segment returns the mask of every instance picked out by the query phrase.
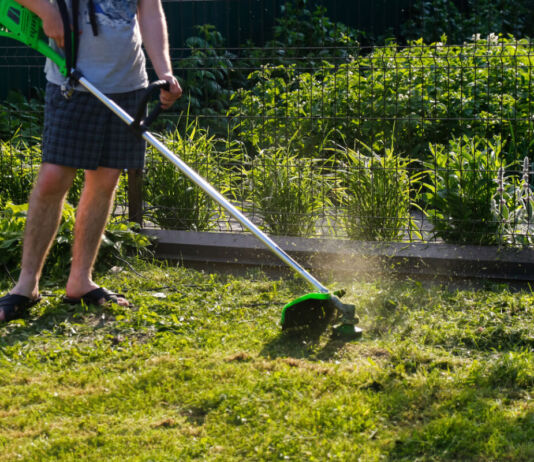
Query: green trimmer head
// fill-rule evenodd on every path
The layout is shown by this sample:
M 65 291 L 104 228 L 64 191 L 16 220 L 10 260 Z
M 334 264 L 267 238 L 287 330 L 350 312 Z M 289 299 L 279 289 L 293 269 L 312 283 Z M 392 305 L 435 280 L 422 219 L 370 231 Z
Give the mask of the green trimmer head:
M 345 304 L 335 295 L 328 293 L 309 293 L 285 305 L 282 311 L 281 320 L 282 330 L 289 330 L 316 329 L 323 330 L 332 320 L 339 319 L 339 324 L 334 327 L 333 334 L 338 337 L 350 338 L 352 339 L 361 337 L 362 333 L 361 329 L 355 326 L 359 320 L 355 317 L 355 306 L 350 304 Z

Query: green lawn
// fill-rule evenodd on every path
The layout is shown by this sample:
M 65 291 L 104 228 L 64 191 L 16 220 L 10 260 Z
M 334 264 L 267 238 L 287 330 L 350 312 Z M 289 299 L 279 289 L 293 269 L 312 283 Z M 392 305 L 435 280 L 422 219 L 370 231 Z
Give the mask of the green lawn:
M 136 263 L 135 269 L 100 276 L 97 282 L 127 294 L 136 308 L 99 309 L 61 304 L 61 284 L 50 283 L 45 301 L 34 308 L 29 319 L 0 327 L 0 459 L 4 461 L 33 460 L 181 461 L 194 460 L 275 460 L 326 461 L 422 460 L 534 461 L 534 295 L 532 291 L 512 292 L 502 285 L 475 291 L 456 291 L 409 282 L 378 281 L 349 283 L 345 300 L 357 304 L 365 337 L 352 343 L 332 339 L 326 332 L 320 339 L 281 336 L 279 322 L 282 305 L 306 292 L 306 284 L 296 280 L 273 281 L 257 273 L 247 277 L 216 276 L 187 269 Z M 0 281 L 0 288 L 5 291 L 11 284 L 7 276 Z

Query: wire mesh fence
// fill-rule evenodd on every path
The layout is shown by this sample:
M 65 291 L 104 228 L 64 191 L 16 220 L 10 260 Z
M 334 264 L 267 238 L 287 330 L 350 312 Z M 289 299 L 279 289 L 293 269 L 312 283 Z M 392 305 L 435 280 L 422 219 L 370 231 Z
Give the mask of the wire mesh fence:
M 399 2 L 394 17 L 365 31 L 329 18 L 329 13 L 340 10 L 340 2 L 242 2 L 225 0 L 209 2 L 174 2 L 180 11 L 201 11 L 189 38 L 174 40 L 171 52 L 174 67 L 185 93 L 173 111 L 160 118 L 156 128 L 171 149 L 202 174 L 263 229 L 272 234 L 344 238 L 375 241 L 439 241 L 470 244 L 508 245 L 532 245 L 534 238 L 533 71 L 534 43 L 523 36 L 531 18 L 526 13 L 512 31 L 503 25 L 529 2 L 501 8 L 489 24 L 494 30 L 483 30 L 480 24 L 498 5 L 487 2 L 449 2 L 438 25 L 435 15 L 441 2 Z M 23 75 L 29 91 L 9 95 L 1 105 L 2 156 L 0 160 L 2 200 L 24 201 L 39 163 L 42 98 L 39 88 L 42 77 L 33 72 L 43 64 L 39 57 L 26 56 L 14 61 L 11 48 L 0 48 L 0 65 L 7 74 Z M 144 227 L 236 232 L 244 230 L 154 151 L 148 150 L 140 208 Z M 285 14 L 270 17 L 261 39 L 240 36 L 236 39 L 224 28 L 239 27 L 230 9 L 236 4 L 279 11 L 284 6 Z M 209 15 L 208 3 L 224 9 L 226 26 L 219 28 L 201 23 Z M 128 213 L 127 182 L 122 180 L 115 213 Z M 454 22 L 463 32 L 462 39 L 448 39 L 443 35 Z M 172 37 L 173 13 L 166 3 Z M 366 2 L 377 8 L 385 8 L 387 2 Z M 517 36 L 506 36 L 498 32 L 513 32 Z M 238 39 L 240 46 L 227 44 Z

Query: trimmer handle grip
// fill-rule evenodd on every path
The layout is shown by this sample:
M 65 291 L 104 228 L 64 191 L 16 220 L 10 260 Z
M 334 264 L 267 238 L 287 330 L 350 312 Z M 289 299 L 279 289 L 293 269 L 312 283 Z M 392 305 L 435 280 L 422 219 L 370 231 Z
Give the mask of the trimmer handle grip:
M 157 80 L 157 81 L 150 83 L 146 89 L 138 105 L 135 118 L 131 124 L 131 127 L 135 130 L 142 133 L 147 130 L 149 126 L 158 116 L 162 112 L 161 102 L 155 107 L 145 119 L 144 117 L 148 103 L 154 91 L 163 89 L 169 92 L 170 84 L 167 80 Z

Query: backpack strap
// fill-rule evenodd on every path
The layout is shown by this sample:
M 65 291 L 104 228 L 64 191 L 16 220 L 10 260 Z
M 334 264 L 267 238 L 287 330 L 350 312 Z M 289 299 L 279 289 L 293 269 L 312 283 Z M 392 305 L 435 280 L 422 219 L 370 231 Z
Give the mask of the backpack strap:
M 93 35 L 96 36 L 98 35 L 98 29 L 96 19 L 96 15 L 95 8 L 93 0 L 88 0 L 89 13 L 89 17 L 92 29 Z
M 76 66 L 79 44 L 79 37 L 80 37 L 78 20 L 79 14 L 79 0 L 71 0 L 72 15 L 69 14 L 69 10 L 65 0 L 57 0 L 58 7 L 60 12 L 63 24 L 65 41 L 65 53 L 68 76 L 70 77 L 72 71 Z M 89 16 L 93 34 L 94 36 L 98 36 L 98 29 L 95 8 L 93 0 L 88 0 L 88 6 Z
M 75 16 L 76 20 L 72 22 L 65 0 L 57 0 L 57 3 L 63 24 L 64 34 L 64 44 L 67 72 L 67 76 L 70 77 L 72 69 L 76 66 L 78 34 L 75 35 L 75 30 L 78 31 L 77 20 L 77 16 Z M 76 11 L 78 11 L 77 5 L 79 1 L 73 0 L 73 10 L 76 3 Z M 76 26 L 71 28 L 72 23 L 76 23 Z
M 79 14 L 79 0 L 71 0 L 71 16 L 65 0 L 57 0 L 57 4 L 59 9 L 63 24 L 64 32 L 64 44 L 67 73 L 68 80 L 62 86 L 62 93 L 65 98 L 69 99 L 73 92 L 80 75 L 76 68 L 80 37 L 78 20 Z M 93 0 L 88 0 L 89 17 L 93 33 L 96 37 L 98 33 L 95 8 Z

